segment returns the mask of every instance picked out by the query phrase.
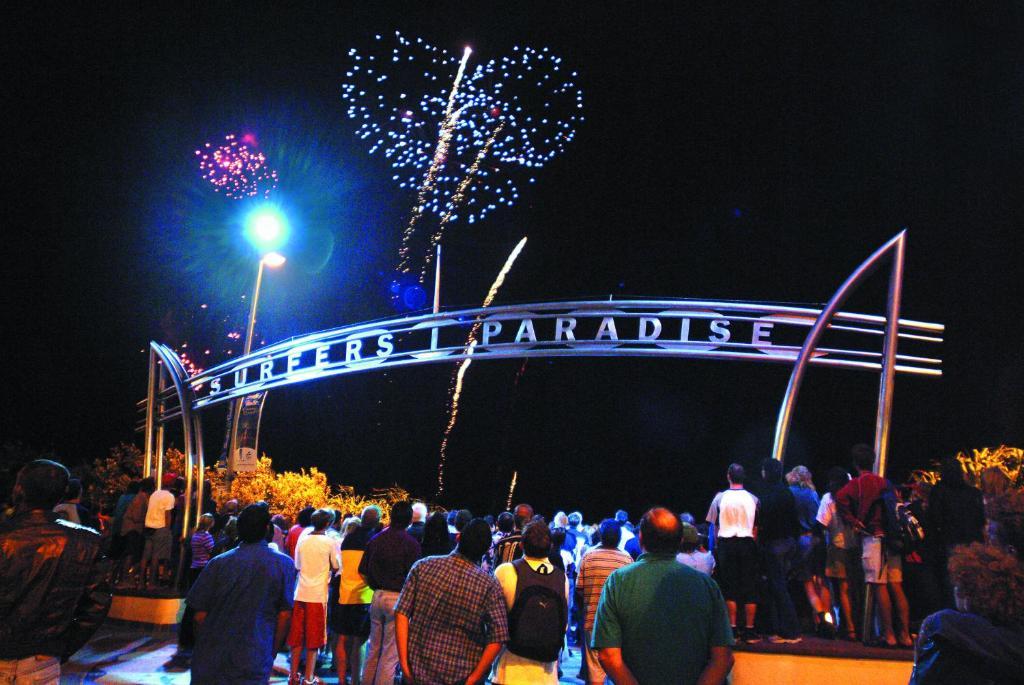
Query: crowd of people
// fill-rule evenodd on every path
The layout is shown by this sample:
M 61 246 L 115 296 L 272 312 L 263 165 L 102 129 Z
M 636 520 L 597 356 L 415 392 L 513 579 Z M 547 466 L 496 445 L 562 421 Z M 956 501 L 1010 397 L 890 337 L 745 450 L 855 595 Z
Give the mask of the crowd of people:
M 105 614 L 111 581 L 134 586 L 167 583 L 178 555 L 188 569 L 186 609 L 178 639 L 195 683 L 267 682 L 277 653 L 289 650 L 291 685 L 314 685 L 327 668 L 354 685 L 485 683 L 500 685 L 557 683 L 569 649 L 583 652 L 578 677 L 586 683 L 723 683 L 732 667 L 735 642 L 797 643 L 807 634 L 916 649 L 912 685 L 942 682 L 1015 682 L 1024 656 L 1024 494 L 999 473 L 986 473 L 984 493 L 966 483 L 959 463 L 946 464 L 935 486 L 897 487 L 873 473 L 874 453 L 864 445 L 851 450 L 853 477 L 842 466 L 831 469 L 820 497 L 810 470 L 765 459 L 755 475 L 732 463 L 703 520 L 658 506 L 647 510 L 634 526 L 626 510 L 589 525 L 579 511 L 543 517 L 525 502 L 495 516 L 477 517 L 467 510 L 432 511 L 422 502 L 396 501 L 386 513 L 373 505 L 355 513 L 305 507 L 292 521 L 263 503 L 206 505 L 185 545 L 179 545 L 181 494 L 172 478 L 159 489 L 151 478 L 133 483 L 112 512 L 106 543 L 94 530 L 80 487 L 60 464 L 39 459 L 18 473 L 15 514 L 0 525 L 0 674 L 26 674 L 24 682 L 53 682 L 61 661 L 83 645 Z M 864 602 L 874 606 L 874 621 L 862 626 Z

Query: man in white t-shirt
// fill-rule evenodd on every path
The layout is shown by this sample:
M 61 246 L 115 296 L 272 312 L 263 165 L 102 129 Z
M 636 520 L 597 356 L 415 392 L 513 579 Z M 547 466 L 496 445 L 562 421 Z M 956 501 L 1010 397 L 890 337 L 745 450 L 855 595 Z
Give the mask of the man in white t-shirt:
M 143 586 L 147 584 L 149 577 L 149 569 L 152 568 L 153 584 L 158 584 L 161 576 L 161 569 L 167 566 L 170 558 L 172 541 L 171 522 L 172 514 L 175 504 L 175 496 L 167 490 L 159 489 L 150 494 L 145 517 L 144 546 L 141 564 L 141 575 Z
M 749 644 L 761 641 L 754 630 L 757 605 L 756 592 L 756 579 L 758 575 L 758 553 L 755 541 L 755 533 L 758 502 L 756 497 L 744 489 L 745 472 L 741 464 L 732 463 L 726 472 L 730 488 L 717 494 L 712 502 L 706 518 L 707 522 L 715 525 L 718 560 L 718 581 L 725 599 L 730 621 L 734 634 Z M 740 603 L 744 606 L 745 625 L 741 634 L 737 630 L 737 614 Z
M 291 670 L 290 683 L 300 682 L 298 672 L 303 650 L 305 650 L 305 683 L 313 683 L 318 650 L 327 643 L 327 617 L 328 585 L 334 571 L 340 569 L 340 543 L 337 538 L 326 534 L 334 519 L 334 513 L 327 509 L 319 509 L 311 516 L 312 530 L 297 542 L 295 557 L 295 566 L 299 573 L 296 580 L 293 610 L 287 643 L 291 650 Z
M 551 546 L 551 533 L 546 523 L 539 521 L 527 524 L 522 533 L 523 558 L 499 565 L 493 573 L 501 586 L 510 618 L 509 628 L 512 639 L 503 648 L 492 668 L 490 681 L 496 685 L 558 685 L 558 657 L 550 661 L 539 661 L 513 653 L 516 630 L 512 622 L 520 574 L 536 574 L 550 580 L 552 585 L 561 579 L 564 622 L 555 628 L 564 635 L 567 622 L 567 599 L 569 595 L 569 582 L 563 571 L 555 568 L 548 558 Z

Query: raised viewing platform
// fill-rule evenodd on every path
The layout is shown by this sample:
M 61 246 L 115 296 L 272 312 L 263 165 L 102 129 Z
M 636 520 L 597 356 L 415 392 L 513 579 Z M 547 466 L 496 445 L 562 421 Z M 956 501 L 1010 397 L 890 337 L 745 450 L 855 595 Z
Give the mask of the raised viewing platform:
M 64 668 L 62 683 L 77 683 L 186 685 L 190 680 L 187 659 L 177 655 L 176 633 L 184 602 L 170 591 L 118 590 L 106 623 L 92 640 Z M 913 650 L 870 647 L 854 642 L 807 637 L 798 644 L 772 644 L 766 640 L 757 644 L 736 646 L 732 685 L 784 685 L 816 682 L 831 685 L 906 685 L 912 671 Z M 580 668 L 580 650 L 574 648 L 562 663 L 563 676 L 559 683 L 577 685 L 584 682 L 575 677 Z M 282 653 L 278 657 L 271 683 L 287 683 L 287 657 Z M 320 677 L 325 685 L 339 683 L 333 675 Z

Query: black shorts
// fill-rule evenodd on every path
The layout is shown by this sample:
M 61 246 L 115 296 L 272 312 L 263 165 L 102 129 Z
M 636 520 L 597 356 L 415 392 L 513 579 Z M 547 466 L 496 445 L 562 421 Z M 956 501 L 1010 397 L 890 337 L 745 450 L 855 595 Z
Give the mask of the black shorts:
M 716 547 L 717 559 L 717 578 L 725 599 L 740 604 L 756 603 L 756 584 L 759 571 L 758 550 L 754 538 L 718 538 Z
M 330 623 L 331 630 L 337 634 L 364 638 L 368 637 L 370 631 L 369 604 L 335 604 L 331 606 Z
M 122 536 L 124 539 L 124 554 L 132 560 L 132 564 L 140 561 L 143 553 L 144 543 L 144 537 L 142 532 L 138 531 L 129 531 Z

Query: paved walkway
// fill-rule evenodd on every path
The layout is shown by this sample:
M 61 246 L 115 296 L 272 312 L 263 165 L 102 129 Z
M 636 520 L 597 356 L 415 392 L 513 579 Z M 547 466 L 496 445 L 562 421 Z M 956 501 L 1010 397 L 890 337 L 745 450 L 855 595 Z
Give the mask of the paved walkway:
M 68 663 L 64 665 L 61 682 L 67 685 L 94 683 L 106 685 L 187 685 L 190 680 L 187 661 L 177 656 L 176 635 L 168 633 L 147 633 L 121 626 L 101 628 L 91 641 Z M 563 660 L 563 670 L 567 675 L 559 682 L 568 685 L 578 685 L 583 682 L 569 675 L 578 673 L 580 665 L 580 651 L 573 649 L 571 657 Z M 275 664 L 275 675 L 270 682 L 276 685 L 287 682 L 288 660 L 284 654 L 279 654 Z M 326 685 L 337 685 L 338 681 L 334 675 L 325 673 L 320 680 Z

